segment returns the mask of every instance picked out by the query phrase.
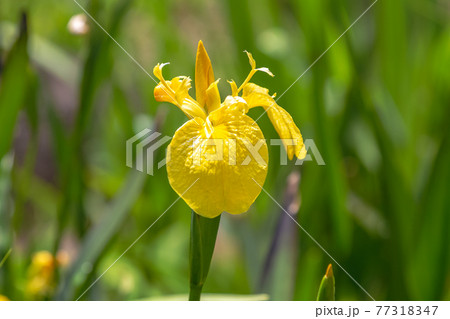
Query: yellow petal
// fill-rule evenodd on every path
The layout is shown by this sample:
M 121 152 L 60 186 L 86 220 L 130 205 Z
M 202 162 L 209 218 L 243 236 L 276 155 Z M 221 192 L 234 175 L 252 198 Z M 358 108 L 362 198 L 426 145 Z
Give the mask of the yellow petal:
M 162 82 L 164 82 L 164 78 L 162 74 L 162 71 L 163 67 L 171 63 L 158 63 L 153 69 L 153 74 Z
M 168 148 L 168 154 L 167 169 L 169 181 L 172 187 L 195 212 L 205 217 L 213 218 L 226 211 L 232 214 L 238 214 L 246 212 L 262 190 L 258 185 L 263 185 L 267 172 L 268 152 L 264 137 L 258 126 L 251 118 L 244 114 L 237 108 L 224 108 L 213 112 L 208 118 L 200 123 L 190 120 L 177 130 Z M 208 126 L 213 129 L 208 136 Z M 253 147 L 251 152 L 249 149 L 250 143 Z
M 182 103 L 180 107 L 180 108 L 189 118 L 194 119 L 198 117 L 204 119 L 206 118 L 206 115 L 204 109 L 200 107 L 196 101 L 192 98 L 190 96 L 186 98 L 185 98 Z
M 206 109 L 210 112 L 214 111 L 220 107 L 221 101 L 220 94 L 217 85 L 220 79 L 211 84 L 206 91 Z
M 258 68 L 254 70 L 264 72 L 268 74 L 272 77 L 274 77 L 274 74 L 266 67 L 260 67 L 262 68 Z
M 246 51 L 244 51 L 247 55 L 249 59 L 249 62 L 251 66 L 251 70 L 247 77 L 238 89 L 237 88 L 236 94 L 233 91 L 233 95 L 236 95 L 247 85 L 253 76 L 257 71 L 261 71 L 266 73 L 273 77 L 275 77 L 274 76 L 270 70 L 268 68 L 264 67 L 260 68 L 256 68 L 256 62 L 253 57 L 252 54 Z
M 300 131 L 293 120 L 290 114 L 276 103 L 272 96 L 268 95 L 268 89 L 264 88 L 252 83 L 248 83 L 244 87 L 242 96 L 246 101 L 250 109 L 251 108 L 260 106 L 265 109 L 270 119 L 281 139 L 286 149 L 289 159 L 292 160 L 294 155 L 299 159 L 303 159 L 306 155 L 306 151 Z
M 214 75 L 212 66 L 211 62 L 202 42 L 203 41 L 199 41 L 198 46 L 196 59 L 195 80 L 196 99 L 200 106 L 204 108 L 206 101 L 206 92 L 209 87 L 214 81 Z
M 177 105 L 179 104 L 176 98 L 175 97 L 175 92 L 179 89 L 182 82 L 182 78 L 181 80 L 180 77 L 176 77 L 169 81 L 163 81 L 166 83 L 161 82 L 155 87 L 154 92 L 154 96 L 156 100 L 156 101 L 163 102 L 168 102 Z
M 191 81 L 189 77 L 176 77 L 169 81 L 165 80 L 162 74 L 162 69 L 167 63 L 165 64 L 158 64 L 154 69 L 154 74 L 161 82 L 154 88 L 154 96 L 156 101 L 163 102 L 168 102 L 177 106 L 190 118 L 200 117 L 204 119 L 206 118 L 206 114 L 203 108 L 199 106 L 195 100 L 191 98 L 188 92 L 191 87 Z
M 228 81 L 229 85 L 230 84 L 232 92 L 232 96 L 236 96 L 238 93 L 238 88 L 234 80 Z
M 270 97 L 268 92 L 270 91 L 268 89 L 257 85 L 253 83 L 248 83 L 244 86 L 243 91 L 243 96 L 246 100 L 249 99 L 253 100 L 254 97 L 250 95 L 253 93 L 260 93 L 264 95 L 266 95 Z M 263 106 L 262 105 L 258 105 L 257 103 L 258 100 L 257 99 L 251 104 L 255 104 L 251 107 L 259 106 Z M 264 102 L 267 103 L 271 103 L 269 102 Z
M 221 112 L 223 107 L 225 110 L 229 108 L 234 108 L 238 110 L 242 113 L 244 114 L 248 113 L 249 107 L 247 103 L 242 97 L 236 96 L 227 96 L 222 104 L 222 108 L 220 110 Z
M 249 64 L 251 65 L 252 70 L 256 68 L 256 62 L 253 57 L 251 53 L 247 51 L 243 51 L 247 54 L 249 60 Z

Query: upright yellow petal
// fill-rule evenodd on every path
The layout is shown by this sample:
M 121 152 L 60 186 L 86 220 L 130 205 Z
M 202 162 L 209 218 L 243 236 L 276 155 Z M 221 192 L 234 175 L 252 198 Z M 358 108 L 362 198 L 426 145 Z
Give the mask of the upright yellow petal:
M 256 62 L 253 57 L 251 53 L 247 51 L 243 51 L 247 54 L 249 60 L 249 64 L 251 65 L 252 70 L 256 68 Z
M 292 160 L 294 155 L 299 159 L 303 159 L 306 155 L 306 151 L 300 131 L 293 120 L 290 114 L 276 103 L 272 96 L 268 95 L 268 89 L 264 88 L 252 83 L 249 83 L 244 86 L 242 98 L 245 100 L 250 108 L 261 106 L 265 109 L 270 119 L 281 139 L 286 149 L 289 159 Z
M 206 109 L 207 109 L 209 113 L 219 108 L 221 104 L 221 100 L 220 95 L 217 84 L 218 84 L 219 80 L 217 80 L 210 85 L 206 91 Z
M 236 94 L 234 93 L 234 89 L 232 86 L 233 94 L 233 95 L 236 95 L 246 86 L 257 71 L 261 71 L 266 73 L 273 77 L 275 76 L 273 74 L 268 68 L 264 67 L 260 68 L 256 68 L 256 62 L 253 57 L 251 53 L 247 51 L 243 51 L 247 54 L 249 61 L 249 63 L 251 67 L 251 71 L 249 73 L 247 77 L 238 89 L 237 88 Z
M 205 107 L 206 101 L 206 92 L 210 85 L 215 81 L 214 76 L 213 70 L 210 59 L 202 42 L 203 41 L 199 41 L 198 46 L 196 59 L 195 80 L 196 99 L 201 107 Z
M 229 85 L 230 84 L 232 92 L 232 96 L 236 96 L 238 93 L 238 88 L 234 80 L 228 81 Z
M 258 126 L 251 118 L 244 114 L 237 108 L 220 108 L 209 116 L 207 121 L 200 123 L 190 120 L 177 130 L 168 148 L 167 157 L 167 169 L 169 181 L 172 187 L 195 212 L 205 217 L 213 218 L 225 211 L 235 215 L 246 212 L 262 190 L 258 185 L 263 185 L 267 172 L 268 152 L 264 137 Z M 206 122 L 210 123 L 213 131 L 208 133 Z

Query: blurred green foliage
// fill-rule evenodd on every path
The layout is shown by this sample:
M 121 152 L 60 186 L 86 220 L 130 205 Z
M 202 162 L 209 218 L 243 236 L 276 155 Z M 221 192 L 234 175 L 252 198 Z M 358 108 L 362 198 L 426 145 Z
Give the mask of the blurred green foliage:
M 178 200 L 162 218 L 119 259 L 120 255 L 178 198 L 169 185 L 164 168 L 149 176 L 125 166 L 125 141 L 147 126 L 170 137 L 187 119 L 173 105 L 157 103 L 153 97 L 154 82 L 90 19 L 88 34 L 75 36 L 66 28 L 71 17 L 83 12 L 73 0 L 3 1 L 0 6 L 0 260 L 8 254 L 0 269 L 0 293 L 15 301 L 32 298 L 25 292 L 33 253 L 42 249 L 68 258 L 58 262 L 53 293 L 48 299 L 77 299 L 100 275 L 104 274 L 81 299 L 106 300 L 169 299 L 168 295 L 186 295 L 189 288 L 189 237 L 190 209 Z M 300 79 L 277 102 L 290 112 L 306 139 L 313 139 L 327 165 L 319 166 L 314 159 L 297 165 L 280 166 L 280 147 L 270 146 L 270 164 L 265 189 L 282 203 L 290 171 L 301 171 L 299 223 L 377 300 L 450 300 L 450 89 L 450 6 L 443 0 L 380 0 Z M 258 73 L 254 80 L 280 95 L 329 47 L 372 2 L 352 0 L 295 0 L 159 1 L 93 0 L 79 2 L 149 73 L 157 62 L 172 62 L 165 70 L 168 78 L 181 74 L 193 77 L 196 45 L 201 38 L 209 53 L 217 77 L 242 82 L 250 68 L 244 50 L 252 52 L 259 66 L 268 66 L 275 75 L 275 79 Z M 315 300 L 325 266 L 332 260 L 291 221 L 263 191 L 249 212 L 240 216 L 223 215 L 213 259 L 203 292 L 225 294 L 268 294 L 272 300 Z M 335 266 L 336 300 L 368 300 L 368 296 L 340 269 Z M 278 138 L 266 115 L 258 121 L 267 139 Z M 20 14 L 24 10 L 28 18 L 28 36 L 19 36 Z M 219 82 L 222 98 L 229 89 L 226 81 Z M 251 110 L 250 115 L 257 118 L 263 111 Z

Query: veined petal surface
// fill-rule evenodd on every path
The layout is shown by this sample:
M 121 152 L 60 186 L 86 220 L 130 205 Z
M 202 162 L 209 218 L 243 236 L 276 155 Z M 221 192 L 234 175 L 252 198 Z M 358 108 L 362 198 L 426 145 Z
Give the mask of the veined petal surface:
M 168 148 L 167 158 L 168 156 L 167 167 L 169 181 L 172 187 L 195 212 L 206 217 L 213 218 L 226 211 L 232 214 L 239 214 L 247 211 L 261 191 L 260 185 L 264 183 L 267 174 L 268 150 L 264 137 L 258 125 L 249 117 L 237 108 L 222 107 L 211 114 L 205 122 L 190 120 L 177 130 Z

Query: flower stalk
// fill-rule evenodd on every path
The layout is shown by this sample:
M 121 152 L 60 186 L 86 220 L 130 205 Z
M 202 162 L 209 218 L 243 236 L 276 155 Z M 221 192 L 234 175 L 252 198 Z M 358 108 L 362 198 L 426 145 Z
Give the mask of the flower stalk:
M 191 222 L 190 251 L 189 259 L 190 267 L 190 284 L 189 301 L 200 301 L 201 293 L 206 280 L 214 250 L 218 230 L 220 221 L 220 215 L 212 219 L 201 216 L 192 211 Z

